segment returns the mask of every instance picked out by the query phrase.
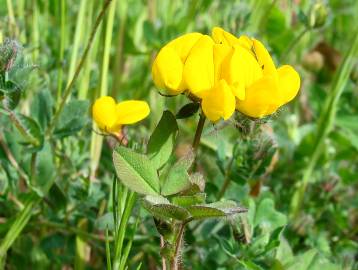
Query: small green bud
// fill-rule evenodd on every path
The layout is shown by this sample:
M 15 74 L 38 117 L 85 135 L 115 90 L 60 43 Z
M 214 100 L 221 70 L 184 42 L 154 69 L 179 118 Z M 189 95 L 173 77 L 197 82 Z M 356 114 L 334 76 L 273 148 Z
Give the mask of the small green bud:
M 309 26 L 312 28 L 318 28 L 322 27 L 325 23 L 327 19 L 328 15 L 328 9 L 325 4 L 320 1 L 314 4 L 311 10 L 309 18 Z

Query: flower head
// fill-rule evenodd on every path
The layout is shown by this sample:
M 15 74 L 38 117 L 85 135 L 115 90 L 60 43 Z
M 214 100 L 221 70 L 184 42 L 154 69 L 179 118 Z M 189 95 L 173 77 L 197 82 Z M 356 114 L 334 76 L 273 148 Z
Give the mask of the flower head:
M 97 99 L 94 104 L 92 108 L 92 112 L 93 118 L 96 123 L 100 129 L 106 132 L 110 133 L 114 133 L 119 131 L 123 125 L 133 124 L 145 118 L 149 115 L 150 111 L 148 104 L 144 101 L 131 100 L 120 102 L 116 104 L 115 100 L 111 97 L 107 96 L 104 96 Z
M 290 101 L 297 95 L 300 85 L 300 78 L 298 74 L 291 66 L 285 65 L 277 69 L 269 53 L 260 41 L 244 36 L 238 38 L 218 27 L 214 27 L 211 36 L 194 33 L 186 34 L 170 42 L 160 50 L 153 64 L 152 73 L 155 84 L 160 88 L 165 90 L 172 95 L 187 93 L 200 99 L 203 112 L 211 121 L 216 122 L 221 118 L 225 120 L 231 117 L 235 109 L 251 117 L 260 118 L 272 114 L 280 107 Z

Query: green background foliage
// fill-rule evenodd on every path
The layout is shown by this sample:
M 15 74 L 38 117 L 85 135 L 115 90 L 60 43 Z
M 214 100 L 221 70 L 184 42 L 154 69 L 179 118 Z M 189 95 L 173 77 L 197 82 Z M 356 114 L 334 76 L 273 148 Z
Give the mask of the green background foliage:
M 80 73 L 74 75 L 104 1 L 88 0 L 0 0 L 0 89 L 0 268 L 11 269 L 103 269 L 110 264 L 115 269 L 157 269 L 161 267 L 160 240 L 151 214 L 185 220 L 189 216 L 211 215 L 216 218 L 204 221 L 194 220 L 186 229 L 184 251 L 182 258 L 183 269 L 272 269 L 306 270 L 325 269 L 357 269 L 358 231 L 358 109 L 357 18 L 358 2 L 354 0 L 291 1 L 287 0 L 195 0 L 191 1 L 149 0 L 112 1 L 98 29 Z M 206 197 L 201 193 L 202 179 L 188 179 L 186 161 L 199 117 L 198 107 L 183 96 L 169 98 L 159 95 L 151 80 L 151 64 L 157 51 L 170 40 L 182 34 L 195 31 L 209 34 L 213 26 L 220 26 L 236 35 L 247 34 L 263 41 L 277 65 L 290 64 L 298 70 L 302 84 L 298 98 L 269 118 L 254 120 L 237 115 L 228 121 L 205 125 L 195 169 L 204 175 Z M 123 148 L 118 149 L 121 172 L 126 171 L 127 186 L 139 189 L 146 197 L 134 194 L 116 180 L 112 160 L 113 138 L 104 138 L 92 130 L 90 106 L 101 95 L 112 95 L 116 100 L 143 99 L 149 103 L 152 112 L 147 119 L 124 130 L 130 148 L 137 153 L 148 153 L 142 162 L 151 169 L 150 175 L 139 166 L 133 172 L 133 153 Z M 248 213 L 228 218 L 221 218 L 230 208 L 230 200 L 248 209 Z M 53 121 L 66 89 L 75 75 L 75 81 L 68 99 L 54 126 Z M 176 193 L 192 185 L 197 180 L 197 194 L 176 198 Z M 172 184 L 166 186 L 156 172 L 160 167 Z M 165 224 L 156 224 L 163 235 L 169 231 Z M 229 201 L 226 205 L 209 204 L 222 199 Z M 191 205 L 195 203 L 208 203 L 201 209 Z M 158 194 L 172 196 L 170 203 Z M 16 41 L 7 45 L 6 37 Z M 4 68 L 11 62 L 9 72 Z

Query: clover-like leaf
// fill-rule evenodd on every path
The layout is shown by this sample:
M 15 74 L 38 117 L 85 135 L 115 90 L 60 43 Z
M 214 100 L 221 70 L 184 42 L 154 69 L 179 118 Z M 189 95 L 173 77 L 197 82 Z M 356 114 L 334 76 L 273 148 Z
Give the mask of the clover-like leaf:
M 143 200 L 142 203 L 144 207 L 145 208 L 154 216 L 160 219 L 166 220 L 171 218 L 182 221 L 188 219 L 190 216 L 190 214 L 186 209 L 176 205 L 171 204 L 166 198 L 159 196 L 151 196 L 147 195 Z
M 146 195 L 157 195 L 159 192 L 159 179 L 155 168 L 150 160 L 145 155 L 137 153 L 130 149 L 120 146 L 114 150 L 113 155 L 113 159 L 116 172 L 118 177 L 123 184 L 133 191 Z
M 176 120 L 173 114 L 169 111 L 164 111 L 162 117 L 159 122 L 157 126 L 149 139 L 147 153 L 149 157 L 152 161 L 154 165 L 157 169 L 161 168 L 164 164 L 169 158 L 172 153 L 178 131 L 178 128 Z
M 189 177 L 188 171 L 190 167 L 194 160 L 194 156 L 193 151 L 189 151 L 187 155 L 183 157 L 177 162 L 169 169 L 168 173 L 163 176 L 164 178 L 163 185 L 161 190 L 161 194 L 165 196 L 176 194 L 180 192 L 189 188 L 191 184 Z
M 190 213 L 194 219 L 216 218 L 225 217 L 231 216 L 236 214 L 248 212 L 246 208 L 239 207 L 235 202 L 231 201 L 219 201 L 221 202 L 209 203 L 211 204 L 195 205 L 191 206 L 186 209 L 190 212 Z
M 16 114 L 16 118 L 14 114 L 14 122 L 17 127 L 18 125 L 18 130 L 19 130 L 23 140 L 22 143 L 30 146 L 29 150 L 37 151 L 41 149 L 43 145 L 44 141 L 44 137 L 42 131 L 37 122 L 33 119 L 27 116 L 20 114 Z

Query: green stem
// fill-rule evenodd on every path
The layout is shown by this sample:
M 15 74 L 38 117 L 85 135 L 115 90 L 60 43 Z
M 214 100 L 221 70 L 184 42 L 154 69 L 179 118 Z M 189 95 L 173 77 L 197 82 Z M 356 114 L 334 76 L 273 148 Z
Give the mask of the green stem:
M 65 42 L 65 26 L 66 8 L 66 4 L 65 0 L 61 0 L 60 7 L 60 43 L 59 54 L 58 65 L 59 71 L 58 69 L 57 96 L 57 101 L 58 103 L 62 95 L 62 89 L 63 69 L 64 52 Z
M 98 95 L 101 96 L 106 96 L 108 93 L 108 74 L 110 59 L 110 51 L 112 40 L 112 36 L 114 24 L 115 12 L 117 0 L 114 0 L 109 10 L 106 23 L 104 30 L 104 45 L 102 61 L 100 77 L 100 84 L 99 93 L 95 93 L 95 99 Z M 90 177 L 91 181 L 95 179 L 95 175 L 98 167 L 102 149 L 103 141 L 103 136 L 100 136 L 95 133 L 92 133 L 91 137 L 90 154 L 91 158 L 90 173 Z M 95 123 L 93 123 L 93 129 L 97 128 L 96 127 Z
M 173 256 L 171 259 L 170 268 L 172 270 L 178 270 L 179 268 L 179 259 L 181 251 L 182 244 L 184 235 L 185 227 L 186 223 L 185 222 L 181 224 L 180 225 L 179 230 L 175 242 L 175 247 L 174 251 Z
M 71 233 L 76 234 L 84 238 L 93 240 L 102 241 L 102 242 L 106 241 L 106 240 L 105 236 L 89 233 L 88 232 L 76 227 L 71 226 L 66 224 L 43 220 L 39 220 L 36 224 L 40 224 L 41 226 L 53 228 L 53 229 L 57 229 L 66 233 L 70 232 Z M 108 241 L 113 241 L 113 237 L 108 237 Z
M 18 31 L 15 19 L 13 6 L 12 4 L 12 0 L 7 0 L 7 5 L 9 21 L 9 28 L 12 29 L 13 34 L 16 36 L 18 35 Z
M 85 31 L 86 24 L 85 23 L 85 12 L 87 8 L 86 4 L 90 1 L 86 0 L 81 0 L 78 13 L 77 16 L 76 28 L 74 38 L 70 63 L 68 75 L 68 78 L 72 78 L 74 74 L 75 71 L 77 58 L 80 45 L 80 42 L 82 38 L 82 35 Z M 68 86 L 70 82 L 68 79 L 67 86 Z
M 121 261 L 123 250 L 123 246 L 125 234 L 128 222 L 134 206 L 134 204 L 136 200 L 136 193 L 132 192 L 130 192 L 124 204 L 122 205 L 126 207 L 124 207 L 123 212 L 121 212 L 121 207 L 117 207 L 117 217 L 119 213 L 120 215 L 120 221 L 119 225 L 116 229 L 115 238 L 115 245 L 113 263 L 113 269 L 118 269 L 123 266 L 122 265 L 122 261 Z
M 80 73 L 92 44 L 96 33 L 99 26 L 102 21 L 107 10 L 112 0 L 106 0 L 102 9 L 96 20 L 90 36 L 85 50 L 78 65 L 74 75 L 71 81 L 65 90 L 60 104 L 55 114 L 47 131 L 47 135 L 49 136 L 52 132 L 52 131 L 56 124 L 62 111 L 67 100 L 72 91 L 73 86 Z
M 202 113 L 201 112 L 200 117 L 196 131 L 192 145 L 194 153 L 196 154 L 198 147 L 199 146 L 202 133 L 206 118 L 204 114 Z
M 231 169 L 234 159 L 235 158 L 231 158 L 231 159 L 227 167 L 227 169 L 225 173 L 225 177 L 223 185 L 218 194 L 217 199 L 220 200 L 224 195 L 227 189 L 228 188 L 231 181 L 230 174 Z
M 0 247 L 0 266 L 3 266 L 5 262 L 6 254 L 8 250 L 19 235 L 28 222 L 32 214 L 33 209 L 41 200 L 41 198 L 34 193 L 32 193 L 25 203 L 23 208 L 19 215 L 11 226 L 9 230 L 1 242 Z
M 120 88 L 122 77 L 124 61 L 124 39 L 126 23 L 127 15 L 127 8 L 128 4 L 124 1 L 120 1 L 119 3 L 120 13 L 120 25 L 118 37 L 117 42 L 117 47 L 115 59 L 114 69 L 118 75 L 114 76 L 111 94 L 115 99 L 117 97 L 118 91 Z
M 315 142 L 309 159 L 309 163 L 304 172 L 302 180 L 297 184 L 297 188 L 291 200 L 291 217 L 296 218 L 302 206 L 305 193 L 308 185 L 318 161 L 324 149 L 324 144 L 326 139 L 333 128 L 339 100 L 343 92 L 354 64 L 355 57 L 358 52 L 358 32 L 355 32 L 354 39 L 350 48 L 347 52 L 344 59 L 341 64 L 339 69 L 336 73 L 330 93 L 327 97 L 321 114 L 318 122 Z
M 290 53 L 303 37 L 309 30 L 307 27 L 306 28 L 302 30 L 298 36 L 294 39 L 293 40 L 290 44 L 282 54 L 280 58 L 280 63 L 282 63 L 286 61 L 288 56 Z
M 40 45 L 39 22 L 38 24 L 39 19 L 39 8 L 37 3 L 38 2 L 34 0 L 32 4 L 33 7 L 32 20 L 31 39 L 32 45 L 34 48 L 32 55 L 33 59 L 34 62 L 38 61 L 39 49 Z
M 83 100 L 87 98 L 88 94 L 92 64 L 93 63 L 95 59 L 94 59 L 97 54 L 99 41 L 99 37 L 97 36 L 94 41 L 93 48 L 89 54 L 85 62 L 84 69 L 82 74 L 78 92 L 78 99 Z M 88 28 L 90 29 L 93 23 L 93 18 L 92 20 L 93 14 L 94 4 L 91 0 L 88 4 L 85 23 Z M 88 30 L 89 29 L 85 29 L 85 36 L 84 40 L 88 38 L 90 34 Z

